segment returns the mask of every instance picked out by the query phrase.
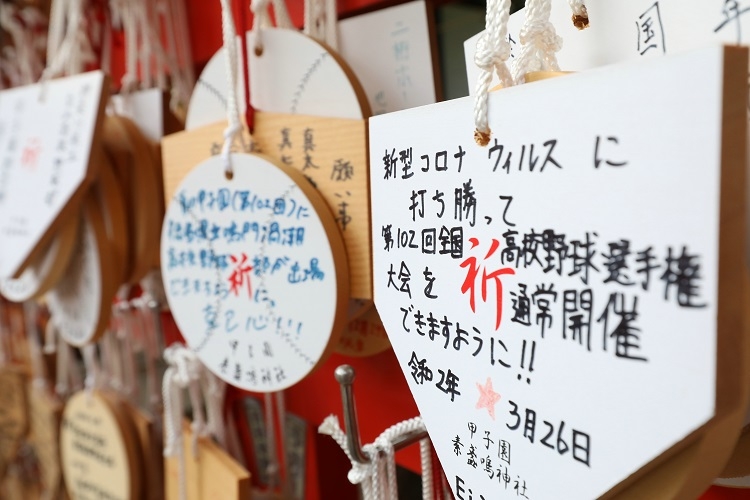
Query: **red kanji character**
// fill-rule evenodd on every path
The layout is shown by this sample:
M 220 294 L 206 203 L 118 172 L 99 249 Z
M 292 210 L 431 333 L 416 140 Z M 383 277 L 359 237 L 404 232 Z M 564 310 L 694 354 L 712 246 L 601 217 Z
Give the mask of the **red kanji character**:
M 507 267 L 488 272 L 487 267 L 481 266 L 482 273 L 481 296 L 483 302 L 487 302 L 487 285 L 490 280 L 494 281 L 496 289 L 496 320 L 495 329 L 498 330 L 502 319 L 502 288 L 501 275 L 515 275 L 515 271 L 511 268 Z M 461 263 L 460 267 L 467 268 L 467 275 L 461 287 L 461 291 L 464 295 L 468 291 L 470 295 L 469 300 L 472 312 L 476 312 L 475 295 L 476 279 L 479 274 L 480 267 L 477 263 L 477 257 L 469 257 Z M 485 261 L 495 254 L 500 246 L 500 242 L 496 239 L 493 239 L 489 250 L 483 260 Z M 478 239 L 470 237 L 471 251 L 479 245 Z
M 235 296 L 239 296 L 240 288 L 246 284 L 248 292 L 248 296 L 252 299 L 251 272 L 254 269 L 252 265 L 247 264 L 248 260 L 246 253 L 242 253 L 241 257 L 231 256 L 230 257 L 231 262 L 237 265 L 228 279 L 230 284 L 230 292 L 235 294 Z

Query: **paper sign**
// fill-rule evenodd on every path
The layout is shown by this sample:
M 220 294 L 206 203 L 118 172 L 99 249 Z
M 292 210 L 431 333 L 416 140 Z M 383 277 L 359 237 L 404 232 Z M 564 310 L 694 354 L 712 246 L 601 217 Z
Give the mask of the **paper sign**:
M 374 115 L 430 104 L 436 102 L 435 81 L 426 4 L 423 0 L 418 0 L 342 20 L 338 23 L 339 41 L 339 53 L 355 72 L 365 91 Z
M 315 368 L 332 350 L 345 324 L 349 289 L 346 256 L 341 236 L 323 200 L 301 174 L 289 168 L 284 169 L 257 155 L 233 154 L 234 178 L 227 180 L 221 157 L 212 157 L 199 165 L 182 181 L 167 209 L 161 240 L 161 265 L 167 299 L 178 326 L 189 346 L 212 372 L 230 384 L 250 391 L 271 392 L 284 389 L 298 382 Z
M 586 6 L 591 23 L 586 30 L 579 30 L 572 25 L 570 6 L 564 2 L 553 2 L 551 10 L 551 20 L 557 32 L 563 39 L 563 47 L 557 55 L 561 70 L 566 71 L 579 71 L 617 62 L 673 54 L 705 46 L 711 43 L 746 44 L 750 42 L 750 1 L 718 2 L 671 0 L 639 0 L 624 2 L 613 0 L 586 0 Z M 480 71 L 474 63 L 474 56 L 480 33 L 465 42 L 464 47 L 470 95 L 474 94 Z M 520 48 L 519 33 L 525 18 L 525 8 L 510 16 L 508 29 L 511 48 L 511 64 Z M 492 86 L 500 82 L 494 74 Z
M 0 247 L 0 278 L 12 277 L 27 263 L 38 243 L 43 239 L 62 212 L 87 186 L 90 179 L 89 168 L 91 150 L 97 124 L 101 116 L 105 75 L 101 72 L 93 72 L 44 83 L 7 90 L 0 92 L 0 239 L 4 242 Z
M 732 95 L 723 100 L 724 49 L 715 47 L 679 57 L 607 68 L 499 91 L 489 95 L 491 143 L 483 149 L 473 142 L 473 98 L 467 98 L 372 118 L 370 130 L 375 302 L 456 497 L 559 499 L 561 491 L 574 498 L 598 498 L 704 425 L 716 413 L 719 204 L 722 149 L 722 110 L 736 115 L 732 126 L 742 128 L 746 52 L 733 52 Z M 744 143 L 725 155 L 744 165 Z

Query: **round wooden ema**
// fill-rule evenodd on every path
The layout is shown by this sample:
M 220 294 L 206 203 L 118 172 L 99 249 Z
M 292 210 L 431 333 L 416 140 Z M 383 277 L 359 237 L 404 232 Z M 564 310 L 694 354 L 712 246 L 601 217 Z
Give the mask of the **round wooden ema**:
M 75 216 L 67 223 L 62 225 L 53 239 L 47 246 L 46 250 L 20 274 L 18 278 L 12 278 L 0 280 L 0 293 L 9 300 L 15 302 L 22 302 L 41 297 L 61 279 L 66 270 L 74 250 L 79 228 L 79 217 Z
M 105 160 L 100 167 L 98 180 L 94 187 L 105 225 L 107 237 L 112 254 L 112 268 L 117 286 L 126 280 L 131 259 L 130 248 L 130 234 L 128 228 L 128 218 L 127 209 L 123 192 L 120 186 L 112 164 Z
M 374 305 L 371 301 L 367 301 L 366 309 L 364 313 L 350 320 L 342 335 L 336 348 L 336 352 L 344 355 L 356 357 L 364 357 L 376 355 L 386 350 L 391 347 L 387 334 L 380 318 Z
M 167 299 L 176 322 L 188 344 L 210 370 L 232 385 L 254 392 L 274 392 L 292 386 L 321 364 L 333 350 L 346 323 L 349 284 L 346 251 L 334 219 L 321 196 L 299 172 L 260 155 L 232 154 L 233 178 L 228 180 L 221 157 L 212 157 L 197 166 L 183 180 L 167 208 L 161 239 L 161 266 Z
M 371 115 L 369 102 L 357 78 L 345 62 L 332 50 L 308 36 L 289 30 L 268 28 L 251 35 L 248 41 L 251 93 L 254 107 L 261 112 L 256 114 L 254 137 L 262 151 L 304 172 L 327 201 L 330 209 L 336 216 L 349 256 L 352 299 L 372 299 L 370 208 L 368 201 L 368 165 L 365 118 Z M 331 166 L 351 162 L 351 174 L 332 173 Z M 311 154 L 305 145 L 308 141 L 315 146 Z M 356 300 L 349 308 L 356 307 Z
M 294 30 L 271 28 L 264 28 L 258 33 L 249 33 L 247 40 L 248 45 L 251 100 L 253 107 L 261 111 L 338 118 L 360 119 L 369 117 L 371 113 L 366 95 L 354 74 L 340 57 L 312 38 Z
M 97 392 L 81 391 L 72 396 L 67 403 L 63 412 L 60 434 L 60 449 L 63 477 L 71 498 L 116 498 L 136 500 L 140 499 L 141 479 L 141 471 L 138 457 L 137 440 L 131 423 L 127 421 L 120 404 Z
M 190 98 L 185 121 L 185 130 L 191 130 L 219 122 L 226 121 L 227 117 L 227 92 L 228 92 L 225 49 L 221 47 L 210 59 L 199 76 Z M 245 108 L 245 91 L 237 90 L 236 95 L 238 109 L 242 112 Z M 238 59 L 236 67 L 243 68 L 241 46 L 242 38 L 236 37 Z M 245 78 L 243 71 L 238 71 L 236 89 L 244 89 Z
M 160 238 L 161 224 L 163 217 L 163 191 L 160 184 L 160 169 L 158 163 L 154 161 L 154 154 L 151 145 L 132 120 L 123 119 L 123 125 L 127 132 L 132 154 L 131 158 L 133 175 L 133 183 L 131 191 L 133 213 L 134 257 L 134 269 L 128 280 L 132 285 L 141 280 L 151 269 L 155 254 L 158 255 L 158 247 Z
M 125 197 L 125 203 L 128 215 L 129 252 L 131 256 L 124 281 L 135 284 L 150 270 L 155 259 L 154 254 L 158 254 L 158 246 L 163 210 L 163 201 L 159 169 L 152 146 L 132 121 L 124 117 L 113 115 L 107 117 L 104 138 L 105 149 L 116 165 L 117 176 Z
M 104 333 L 111 314 L 111 302 L 118 284 L 114 278 L 113 257 L 100 207 L 95 196 L 90 196 L 85 200 L 81 226 L 77 240 L 76 249 L 65 276 L 47 295 L 47 302 L 51 315 L 51 321 L 54 321 L 63 339 L 71 345 L 82 346 L 96 341 Z

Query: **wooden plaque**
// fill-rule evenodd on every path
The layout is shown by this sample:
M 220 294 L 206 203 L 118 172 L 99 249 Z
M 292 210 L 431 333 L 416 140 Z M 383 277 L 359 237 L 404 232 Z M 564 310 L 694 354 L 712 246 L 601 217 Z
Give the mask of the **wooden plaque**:
M 90 393 L 82 391 L 69 398 L 63 413 L 60 435 L 60 444 L 63 474 L 66 486 L 72 498 L 106 497 L 140 500 L 142 482 L 137 443 L 137 437 L 121 406 L 98 392 Z

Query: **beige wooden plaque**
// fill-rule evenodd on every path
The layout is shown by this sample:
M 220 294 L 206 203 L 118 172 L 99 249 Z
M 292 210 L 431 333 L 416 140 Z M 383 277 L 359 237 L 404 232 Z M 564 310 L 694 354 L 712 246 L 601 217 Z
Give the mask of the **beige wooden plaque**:
M 100 393 L 96 392 L 89 394 L 84 390 L 72 396 L 64 409 L 60 434 L 60 444 L 63 474 L 68 491 L 72 499 L 105 498 L 128 500 L 140 500 L 141 480 L 138 459 L 137 437 L 121 406 L 107 399 Z
M 370 231 L 369 226 L 369 183 L 367 165 L 367 126 L 364 120 L 325 118 L 257 112 L 256 117 L 257 126 L 254 136 L 262 153 L 303 173 L 315 185 L 326 201 L 342 233 L 349 259 L 352 298 L 372 299 Z M 226 123 L 217 123 L 208 126 L 167 136 L 162 142 L 162 150 L 164 170 L 165 199 L 171 200 L 179 183 L 196 164 L 220 152 L 222 146 L 221 139 Z
M 187 500 L 250 500 L 250 473 L 210 439 L 202 438 L 198 440 L 198 454 L 194 456 L 191 449 L 192 433 L 189 423 L 185 422 L 183 426 L 183 434 L 186 470 L 185 471 Z M 179 466 L 177 458 L 166 458 L 165 463 L 165 494 L 167 500 L 179 500 Z
M 376 308 L 371 304 L 368 308 L 365 313 L 349 322 L 340 339 L 336 348 L 336 352 L 340 354 L 356 357 L 365 357 L 378 354 L 390 348 L 391 345 L 384 327 Z

